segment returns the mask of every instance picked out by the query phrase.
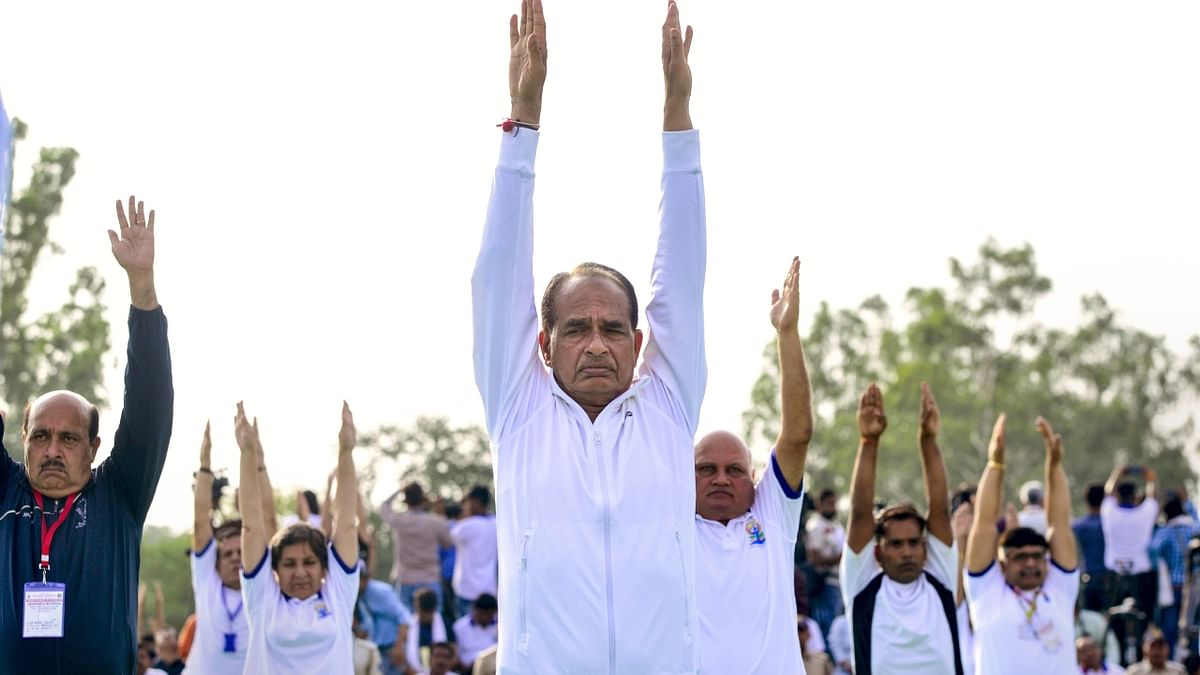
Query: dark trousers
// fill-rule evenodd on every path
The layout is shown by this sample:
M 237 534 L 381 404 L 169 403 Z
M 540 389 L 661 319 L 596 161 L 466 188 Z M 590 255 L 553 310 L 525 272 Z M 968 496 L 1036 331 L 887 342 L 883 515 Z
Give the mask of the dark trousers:
M 1149 623 L 1154 619 L 1157 593 L 1157 573 L 1152 570 L 1135 575 L 1119 574 L 1110 574 L 1107 594 L 1107 606 L 1112 607 L 1118 605 L 1127 597 L 1132 597 L 1137 610 L 1141 613 L 1141 617 L 1111 617 L 1110 627 L 1121 645 L 1122 653 L 1122 665 L 1129 665 L 1142 659 L 1142 636 Z M 1128 659 L 1126 645 L 1131 638 L 1135 653 L 1133 660 Z

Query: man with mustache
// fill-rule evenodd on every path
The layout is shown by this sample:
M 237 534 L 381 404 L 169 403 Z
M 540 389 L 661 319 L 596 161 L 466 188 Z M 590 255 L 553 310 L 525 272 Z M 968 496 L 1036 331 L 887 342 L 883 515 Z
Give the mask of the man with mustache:
M 987 464 L 979 482 L 973 523 L 968 539 L 965 587 L 975 631 L 976 662 L 979 673 L 1066 673 L 1075 670 L 1074 631 L 1074 608 L 1079 589 L 1078 552 L 1070 521 L 1070 500 L 1064 468 L 1062 439 L 1041 416 L 1036 423 L 1046 445 L 1045 496 L 1048 538 L 1030 528 L 1018 527 L 1006 531 L 998 539 L 996 524 L 1002 500 L 1005 451 L 1005 416 L 1001 413 L 992 432 Z
M 780 432 L 764 477 L 755 485 L 750 452 L 737 436 L 723 430 L 705 435 L 695 448 L 697 600 L 700 625 L 701 673 L 773 674 L 803 672 L 801 648 L 796 631 L 797 609 L 794 588 L 794 553 L 803 503 L 802 483 L 813 424 L 810 387 L 798 328 L 798 259 L 793 259 L 781 292 L 774 292 L 770 318 L 777 332 L 781 398 Z
M 695 673 L 697 648 L 693 545 L 695 494 L 692 445 L 706 382 L 702 302 L 706 256 L 704 201 L 698 138 L 689 116 L 691 73 L 686 60 L 693 32 L 680 28 L 678 8 L 670 1 L 662 31 L 662 62 L 665 84 L 662 189 L 658 246 L 651 277 L 653 295 L 645 314 L 650 331 L 641 367 L 634 373 L 643 340 L 633 285 L 613 268 L 589 262 L 552 278 L 543 295 L 540 330 L 533 299 L 533 170 L 546 68 L 546 27 L 541 0 L 524 0 L 521 15 L 509 20 L 511 120 L 505 121 L 483 240 L 472 278 L 475 376 L 483 400 L 495 465 L 499 575 L 499 670 L 514 673 Z
M 956 598 L 958 580 L 957 554 L 951 526 L 946 468 L 936 440 L 940 427 L 940 413 L 928 384 L 922 382 L 919 442 L 928 511 L 924 516 L 911 503 L 889 507 L 874 516 L 875 478 L 880 439 L 887 426 L 881 391 L 872 383 L 859 402 L 858 419 L 860 442 L 852 476 L 850 522 L 840 567 L 844 600 L 851 626 L 853 671 L 858 675 L 921 673 L 931 675 L 963 675 L 959 646 Z
M 132 673 L 136 667 L 136 601 L 142 528 L 163 467 L 171 433 L 173 393 L 167 326 L 154 286 L 154 210 L 146 217 L 143 205 L 130 196 L 128 214 L 118 200 L 119 233 L 108 230 L 113 255 L 127 274 L 131 296 L 124 407 L 109 457 L 92 469 L 100 445 L 98 409 L 76 392 L 56 391 L 41 395 L 24 409 L 21 431 L 25 462 L 17 463 L 0 447 L 0 579 L 6 580 L 0 607 L 0 673 Z

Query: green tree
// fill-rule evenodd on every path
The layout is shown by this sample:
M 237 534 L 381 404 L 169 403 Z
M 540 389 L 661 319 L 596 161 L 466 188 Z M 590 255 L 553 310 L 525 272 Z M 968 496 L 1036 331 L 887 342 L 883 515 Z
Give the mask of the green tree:
M 1180 417 L 1181 404 L 1200 390 L 1200 337 L 1192 337 L 1188 356 L 1174 355 L 1161 338 L 1124 324 L 1100 294 L 1081 299 L 1081 321 L 1074 330 L 1051 329 L 1033 319 L 1036 304 L 1052 290 L 1051 280 L 1039 274 L 1033 249 L 1028 245 L 1007 249 L 989 239 L 973 264 L 950 259 L 951 288 L 910 288 L 905 297 L 906 323 L 898 326 L 882 298 L 870 297 L 856 308 L 834 311 L 825 303 L 819 306 L 805 344 L 816 405 L 817 427 L 809 462 L 812 487 L 847 488 L 857 445 L 855 415 L 858 398 L 869 382 L 878 382 L 883 390 L 890 427 L 883 438 L 878 494 L 892 502 L 920 495 L 920 466 L 916 443 L 920 381 L 930 382 L 942 412 L 942 443 L 952 484 L 979 480 L 991 427 L 998 412 L 1008 412 L 1008 487 L 1041 477 L 1044 455 L 1033 420 L 1044 414 L 1065 438 L 1068 466 L 1076 486 L 1102 481 L 1116 461 L 1152 465 L 1173 485 L 1182 486 L 1193 478 L 1186 450 L 1195 425 L 1188 410 Z M 743 414 L 746 440 L 772 442 L 778 430 L 778 380 L 774 344 L 764 350 L 764 370 L 751 391 L 751 407 Z
M 105 282 L 94 267 L 81 267 L 69 287 L 66 301 L 58 308 L 33 319 L 26 317 L 29 309 L 28 289 L 39 260 L 45 249 L 58 254 L 64 250 L 50 239 L 50 219 L 60 212 L 65 189 L 73 177 L 78 153 L 72 148 L 42 148 L 28 187 L 12 200 L 6 216 L 5 241 L 0 269 L 0 400 L 11 414 L 3 443 L 15 457 L 20 458 L 19 429 L 20 410 L 40 392 L 61 389 L 76 391 L 100 407 L 106 403 L 102 383 L 103 360 L 111 345 L 110 330 L 102 298 Z M 24 123 L 13 119 L 14 141 L 23 139 L 28 129 Z M 98 231 L 97 245 L 104 243 L 102 232 Z
M 155 583 L 161 584 L 163 591 L 165 618 L 168 625 L 180 629 L 184 621 L 194 610 L 194 599 L 192 590 L 190 560 L 191 532 L 176 534 L 166 527 L 147 526 L 143 533 L 141 549 L 140 581 L 152 589 Z M 147 614 L 154 615 L 153 591 L 147 593 L 146 608 Z

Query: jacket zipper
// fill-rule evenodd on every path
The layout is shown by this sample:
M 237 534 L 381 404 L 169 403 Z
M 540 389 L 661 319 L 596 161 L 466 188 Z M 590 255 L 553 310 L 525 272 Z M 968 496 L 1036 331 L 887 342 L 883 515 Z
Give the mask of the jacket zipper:
M 687 575 L 686 562 L 683 547 L 682 536 L 680 531 L 676 528 L 675 536 L 679 558 L 681 573 L 681 578 L 683 582 L 684 614 L 684 634 L 689 643 L 692 638 L 691 627 L 689 621 L 690 615 L 689 580 Z
M 520 581 L 521 627 L 518 643 L 519 649 L 524 653 L 528 648 L 529 635 L 527 618 L 528 614 L 526 599 L 527 597 L 528 551 L 531 533 L 527 532 L 523 536 L 520 563 Z
M 601 447 L 600 431 L 593 428 L 595 450 L 600 474 L 604 508 L 603 518 L 606 593 L 608 628 L 608 670 L 611 675 L 616 675 L 615 608 L 612 573 L 611 510 L 605 461 Z

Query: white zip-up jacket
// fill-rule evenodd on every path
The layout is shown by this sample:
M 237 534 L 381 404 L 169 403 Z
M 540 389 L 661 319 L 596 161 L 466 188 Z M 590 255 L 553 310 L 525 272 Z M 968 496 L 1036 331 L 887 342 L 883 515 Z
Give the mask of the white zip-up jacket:
M 697 672 L 697 622 L 694 581 L 694 475 L 693 440 L 706 381 L 702 304 L 706 251 L 703 187 L 697 131 L 665 132 L 660 234 L 652 274 L 652 298 L 645 311 L 650 333 L 634 384 L 601 412 L 594 422 L 560 387 L 539 358 L 532 267 L 533 238 L 532 201 L 537 132 L 522 130 L 503 136 L 481 250 L 472 277 L 476 382 L 483 398 L 494 461 L 499 559 L 499 672 L 503 674 L 652 675 Z

